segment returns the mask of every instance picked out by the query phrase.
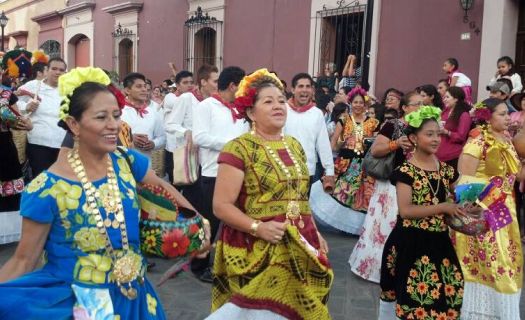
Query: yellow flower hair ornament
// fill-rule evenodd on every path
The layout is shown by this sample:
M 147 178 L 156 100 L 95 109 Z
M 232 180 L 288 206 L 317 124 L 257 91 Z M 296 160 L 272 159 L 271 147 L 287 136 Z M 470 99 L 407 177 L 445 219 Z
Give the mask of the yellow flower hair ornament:
M 103 70 L 99 68 L 89 67 L 78 67 L 61 76 L 58 81 L 58 86 L 59 94 L 63 99 L 61 104 L 59 117 L 61 120 L 65 120 L 69 114 L 70 98 L 76 88 L 86 82 L 95 82 L 106 86 L 110 84 L 111 80 Z
M 257 91 L 253 86 L 255 82 L 261 79 L 266 78 L 272 79 L 275 84 L 280 90 L 285 90 L 279 78 L 273 73 L 269 72 L 266 68 L 262 68 L 257 70 L 249 75 L 244 77 L 239 84 L 239 86 L 235 94 L 234 108 L 236 113 L 235 116 L 237 119 L 241 119 L 245 118 L 246 114 L 246 109 L 253 107 L 254 103 L 254 99 Z
M 430 119 L 434 119 L 436 121 L 440 121 L 441 117 L 441 109 L 433 106 L 421 106 L 418 110 L 411 113 L 405 116 L 405 119 L 410 126 L 414 128 L 419 128 L 424 120 Z

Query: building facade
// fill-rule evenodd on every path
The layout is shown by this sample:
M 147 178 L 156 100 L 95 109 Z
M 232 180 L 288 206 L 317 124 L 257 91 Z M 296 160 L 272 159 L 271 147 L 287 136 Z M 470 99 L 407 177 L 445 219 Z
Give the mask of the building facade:
M 157 83 L 170 76 L 168 62 L 172 62 L 180 69 L 196 70 L 203 63 L 216 64 L 219 68 L 229 65 L 237 65 L 249 71 L 262 67 L 267 67 L 289 82 L 295 73 L 307 71 L 313 75 L 321 73 L 327 63 L 335 63 L 337 71 L 341 73 L 348 54 L 358 55 L 367 81 L 376 95 L 381 95 L 389 86 L 408 91 L 421 84 L 434 83 L 446 76 L 441 70 L 442 62 L 449 57 L 456 57 L 460 63 L 460 69 L 472 79 L 475 93 L 481 98 L 487 95 L 484 88 L 496 69 L 496 59 L 503 55 L 515 56 L 518 67 L 525 69 L 525 50 L 522 49 L 525 37 L 525 14 L 519 0 L 477 0 L 466 13 L 457 0 L 264 0 L 6 0 L 0 3 L 0 8 L 9 18 L 4 41 L 9 48 L 24 47 L 30 50 L 41 48 L 53 55 L 63 55 L 70 67 L 92 65 L 115 71 L 122 76 L 131 71 L 140 71 Z

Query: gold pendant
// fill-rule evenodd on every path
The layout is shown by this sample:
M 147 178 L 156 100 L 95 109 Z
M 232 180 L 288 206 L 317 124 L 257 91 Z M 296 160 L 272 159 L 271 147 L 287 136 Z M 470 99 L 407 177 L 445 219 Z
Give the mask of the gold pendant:
M 127 296 L 130 300 L 134 300 L 137 296 L 137 290 L 135 288 L 131 288 L 131 286 L 127 291 Z
M 138 277 L 140 265 L 138 267 L 135 258 L 129 253 L 114 261 L 113 274 L 117 282 L 122 283 L 126 283 L 130 282 L 134 280 Z
M 298 223 L 299 228 L 302 229 L 306 226 L 305 225 L 304 222 L 301 218 Z
M 439 200 L 435 195 L 432 200 L 432 202 L 434 205 L 438 205 L 439 204 Z
M 288 205 L 287 206 L 287 217 L 293 220 L 299 218 L 300 214 L 300 207 L 298 202 L 296 201 L 289 201 Z

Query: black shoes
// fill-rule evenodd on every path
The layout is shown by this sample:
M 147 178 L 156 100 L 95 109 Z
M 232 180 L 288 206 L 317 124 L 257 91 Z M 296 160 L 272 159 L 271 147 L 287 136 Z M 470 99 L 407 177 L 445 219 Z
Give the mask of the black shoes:
M 213 277 L 211 269 L 208 266 L 203 272 L 199 274 L 195 274 L 200 281 L 207 283 L 213 283 Z

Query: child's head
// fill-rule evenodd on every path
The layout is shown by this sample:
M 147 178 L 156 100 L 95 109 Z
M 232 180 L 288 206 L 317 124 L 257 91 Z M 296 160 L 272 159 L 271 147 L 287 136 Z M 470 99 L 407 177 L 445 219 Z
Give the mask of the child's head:
M 374 106 L 369 106 L 366 113 L 369 118 L 377 119 L 376 116 L 376 112 Z
M 490 91 L 489 96 L 492 98 L 500 99 L 505 101 L 509 98 L 513 88 L 511 80 L 506 78 L 500 78 L 493 84 L 486 88 Z
M 508 56 L 503 56 L 497 60 L 497 66 L 499 75 L 504 76 L 511 76 L 514 72 L 513 67 L 514 69 L 514 63 L 512 59 Z
M 407 115 L 405 118 L 408 124 L 406 131 L 407 136 L 409 140 L 415 147 L 417 151 L 429 154 L 435 154 L 437 151 L 441 142 L 440 129 L 438 122 L 441 118 L 441 111 L 439 108 L 430 106 L 425 106 Z
M 449 58 L 445 60 L 445 61 L 442 68 L 445 73 L 451 73 L 457 70 L 458 70 L 459 66 L 458 60 L 454 58 Z

